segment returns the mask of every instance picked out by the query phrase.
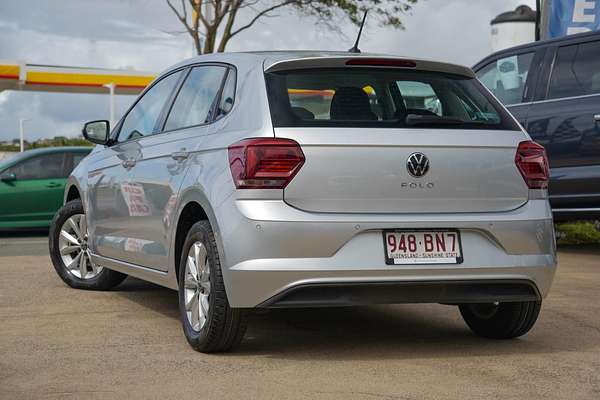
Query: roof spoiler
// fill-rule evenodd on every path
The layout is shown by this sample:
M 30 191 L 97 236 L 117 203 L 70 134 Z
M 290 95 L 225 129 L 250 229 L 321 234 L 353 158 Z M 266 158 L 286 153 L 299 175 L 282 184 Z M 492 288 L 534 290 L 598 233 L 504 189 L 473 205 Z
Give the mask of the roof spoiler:
M 356 55 L 349 55 L 347 56 L 332 56 L 310 57 L 303 57 L 279 61 L 275 61 L 271 63 L 265 62 L 265 72 L 274 72 L 286 70 L 290 70 L 320 68 L 393 68 L 417 70 L 447 73 L 473 78 L 476 76 L 470 68 L 463 66 L 447 63 L 390 56 Z

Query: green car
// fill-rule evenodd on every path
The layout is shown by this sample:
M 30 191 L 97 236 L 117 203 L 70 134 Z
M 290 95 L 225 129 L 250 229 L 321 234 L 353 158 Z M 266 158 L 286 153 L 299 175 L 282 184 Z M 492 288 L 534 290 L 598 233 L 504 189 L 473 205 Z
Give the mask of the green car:
M 43 228 L 48 227 L 56 211 L 62 206 L 64 189 L 67 178 L 78 163 L 91 152 L 92 147 L 55 147 L 30 150 L 12 155 L 0 160 L 0 229 L 37 228 Z

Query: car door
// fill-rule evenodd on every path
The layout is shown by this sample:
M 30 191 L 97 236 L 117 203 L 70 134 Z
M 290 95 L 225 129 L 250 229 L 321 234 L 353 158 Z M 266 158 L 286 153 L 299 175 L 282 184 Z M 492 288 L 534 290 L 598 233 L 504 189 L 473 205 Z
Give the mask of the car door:
M 173 72 L 159 79 L 141 95 L 120 122 L 114 131 L 113 143 L 92 155 L 88 166 L 88 202 L 86 211 L 88 215 L 88 225 L 91 241 L 91 248 L 98 255 L 119 260 L 133 262 L 137 259 L 131 256 L 131 248 L 136 238 L 132 233 L 131 222 L 144 223 L 153 213 L 151 205 L 143 192 L 132 184 L 132 170 L 138 160 L 142 159 L 143 146 L 147 143 L 146 139 L 158 133 L 161 116 L 180 83 L 186 70 L 182 69 Z
M 47 154 L 37 155 L 23 160 L 3 171 L 3 177 L 10 176 L 15 178 L 10 180 L 4 180 L 0 182 L 0 224 L 5 227 L 25 227 L 44 226 L 48 224 L 62 203 L 63 193 L 67 175 L 67 160 L 65 152 L 55 152 Z
M 546 84 L 539 88 L 540 94 L 535 94 L 539 101 L 535 101 L 531 107 L 526 127 L 532 138 L 545 146 L 548 153 L 551 170 L 551 178 L 549 190 L 553 209 L 568 208 L 583 208 L 600 207 L 600 40 L 585 43 L 570 44 L 553 49 L 553 66 Z
M 533 93 L 537 79 L 537 74 L 539 67 L 544 55 L 545 49 L 529 49 L 513 54 L 503 55 L 485 65 L 477 70 L 476 74 L 478 78 L 511 112 L 523 126 L 526 122 L 530 106 L 530 99 Z
M 169 246 L 177 197 L 189 163 L 198 161 L 199 155 L 196 151 L 202 138 L 214 132 L 214 128 L 211 123 L 215 114 L 215 104 L 227 70 L 224 65 L 198 65 L 190 69 L 170 108 L 166 113 L 160 134 L 140 139 L 141 150 L 134 166 L 131 170 L 127 184 L 144 205 L 141 213 L 130 213 L 127 225 L 124 261 L 159 270 L 167 270 L 168 266 Z

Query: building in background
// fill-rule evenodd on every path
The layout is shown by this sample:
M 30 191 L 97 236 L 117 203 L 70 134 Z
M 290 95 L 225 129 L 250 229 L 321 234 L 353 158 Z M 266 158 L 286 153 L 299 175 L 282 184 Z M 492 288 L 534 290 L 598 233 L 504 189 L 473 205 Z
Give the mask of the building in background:
M 498 51 L 515 46 L 528 43 L 535 41 L 536 19 L 536 12 L 526 5 L 520 5 L 513 11 L 506 12 L 499 15 L 491 21 L 492 31 L 492 52 Z

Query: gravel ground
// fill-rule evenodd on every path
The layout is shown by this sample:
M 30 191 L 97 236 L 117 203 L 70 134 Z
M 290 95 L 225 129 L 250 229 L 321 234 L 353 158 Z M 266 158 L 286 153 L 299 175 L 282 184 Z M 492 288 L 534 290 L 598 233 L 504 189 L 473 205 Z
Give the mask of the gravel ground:
M 553 289 L 532 332 L 521 339 L 499 342 L 480 339 L 470 333 L 461 319 L 456 307 L 437 305 L 380 306 L 344 309 L 280 310 L 253 315 L 245 340 L 236 353 L 221 355 L 204 355 L 191 350 L 182 334 L 178 317 L 176 292 L 130 278 L 113 292 L 78 291 L 66 287 L 53 272 L 48 255 L 14 256 L 16 245 L 0 239 L 0 296 L 0 399 L 188 398 L 209 399 L 491 399 L 600 399 L 600 249 L 568 248 L 560 251 L 560 265 Z M 42 253 L 45 238 L 17 239 L 38 247 L 32 254 Z

